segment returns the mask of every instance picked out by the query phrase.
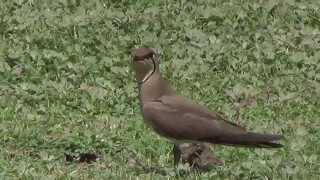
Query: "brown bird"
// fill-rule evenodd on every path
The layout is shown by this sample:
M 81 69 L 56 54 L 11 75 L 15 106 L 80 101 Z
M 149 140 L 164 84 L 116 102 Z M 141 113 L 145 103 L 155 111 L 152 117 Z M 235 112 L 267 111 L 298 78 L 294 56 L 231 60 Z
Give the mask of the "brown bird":
M 160 61 L 158 54 L 152 48 L 139 48 L 132 51 L 133 61 L 133 66 L 139 86 L 139 96 L 142 113 L 145 121 L 156 132 L 160 135 L 166 137 L 174 143 L 175 165 L 180 159 L 180 152 L 178 145 L 185 142 L 192 143 L 208 143 L 235 146 L 262 148 L 278 148 L 283 146 L 275 142 L 282 139 L 282 135 L 256 133 L 252 132 L 248 132 L 242 127 L 225 119 L 217 113 L 211 111 L 207 108 L 201 105 L 196 104 L 183 97 L 176 94 L 175 90 L 171 88 L 166 80 L 162 78 L 159 67 Z

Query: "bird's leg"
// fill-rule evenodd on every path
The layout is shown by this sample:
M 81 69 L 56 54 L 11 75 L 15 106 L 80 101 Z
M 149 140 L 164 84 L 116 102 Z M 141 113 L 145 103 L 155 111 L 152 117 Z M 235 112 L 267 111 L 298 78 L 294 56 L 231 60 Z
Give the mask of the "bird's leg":
M 181 158 L 181 151 L 179 145 L 175 144 L 174 144 L 172 152 L 173 152 L 174 158 L 174 166 L 177 166 Z

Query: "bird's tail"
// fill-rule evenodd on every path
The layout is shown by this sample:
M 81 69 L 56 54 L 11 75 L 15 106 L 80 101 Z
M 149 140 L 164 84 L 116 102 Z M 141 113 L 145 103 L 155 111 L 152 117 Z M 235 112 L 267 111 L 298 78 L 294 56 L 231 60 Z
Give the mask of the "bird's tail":
M 284 137 L 282 135 L 268 134 L 264 134 L 248 132 L 249 133 L 233 135 L 228 135 L 220 138 L 217 140 L 216 138 L 213 142 L 209 140 L 209 142 L 216 144 L 220 144 L 234 146 L 254 147 L 257 148 L 278 148 L 283 147 L 283 145 L 275 142 L 280 140 Z

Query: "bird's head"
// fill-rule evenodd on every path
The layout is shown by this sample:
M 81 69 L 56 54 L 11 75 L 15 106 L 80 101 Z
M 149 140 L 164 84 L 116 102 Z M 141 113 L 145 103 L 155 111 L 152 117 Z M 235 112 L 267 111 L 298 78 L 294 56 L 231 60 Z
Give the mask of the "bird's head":
M 144 83 L 145 82 L 157 71 L 159 71 L 159 58 L 157 53 L 151 48 L 137 48 L 139 49 L 135 49 L 132 51 L 133 63 L 133 68 L 135 72 L 137 81 L 140 83 Z

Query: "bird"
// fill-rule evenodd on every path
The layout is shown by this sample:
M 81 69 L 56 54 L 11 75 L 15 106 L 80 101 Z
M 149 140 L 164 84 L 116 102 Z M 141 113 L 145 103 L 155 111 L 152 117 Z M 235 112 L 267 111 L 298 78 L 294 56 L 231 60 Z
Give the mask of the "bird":
M 160 70 L 160 56 L 154 48 L 142 47 L 132 50 L 132 64 L 135 74 L 135 78 L 138 84 L 140 107 L 144 121 L 150 127 L 159 135 L 166 138 L 174 144 L 173 149 L 174 157 L 174 165 L 178 164 L 181 157 L 181 151 L 178 144 L 185 143 L 206 143 L 238 147 L 263 148 L 279 148 L 284 146 L 277 142 L 284 137 L 278 134 L 267 134 L 248 131 L 243 127 L 226 119 L 217 113 L 209 110 L 206 106 L 195 103 L 185 97 L 178 95 L 174 89 L 170 85 L 162 76 Z

